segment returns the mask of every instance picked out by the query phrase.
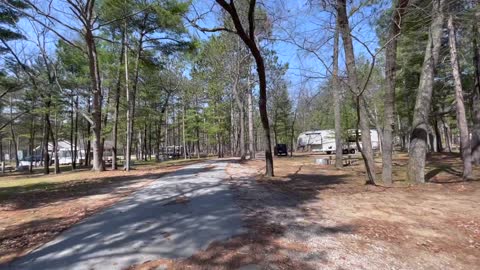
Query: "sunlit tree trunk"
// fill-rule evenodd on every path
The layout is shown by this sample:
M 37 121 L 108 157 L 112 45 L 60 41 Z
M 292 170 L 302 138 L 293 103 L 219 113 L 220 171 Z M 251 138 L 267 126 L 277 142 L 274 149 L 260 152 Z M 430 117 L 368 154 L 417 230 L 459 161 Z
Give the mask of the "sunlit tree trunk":
M 395 108 L 395 92 L 396 70 L 397 46 L 397 38 L 401 30 L 400 26 L 408 4 L 410 0 L 398 0 L 394 4 L 394 10 L 392 16 L 387 42 L 385 57 L 385 73 L 386 83 L 384 99 L 384 119 L 383 134 L 381 142 L 382 142 L 382 174 L 383 182 L 388 185 L 392 183 L 392 165 L 393 143 L 393 134 L 395 122 L 395 118 L 394 114 Z
M 444 0 L 433 0 L 432 15 L 432 20 L 429 32 L 429 36 L 426 48 L 416 100 L 409 146 L 409 159 L 407 173 L 409 182 L 425 183 L 425 172 L 426 154 L 428 150 L 427 140 L 428 134 L 429 117 L 430 111 L 435 71 L 435 67 L 438 62 L 441 44 L 441 39 L 444 20 L 443 8 L 444 10 Z
M 85 6 L 85 14 L 83 14 L 85 26 L 84 29 L 84 36 L 87 49 L 88 63 L 93 97 L 92 104 L 92 114 L 93 122 L 92 127 L 94 135 L 93 154 L 93 166 L 92 170 L 97 171 L 104 171 L 103 160 L 103 151 L 102 128 L 102 93 L 100 71 L 96 45 L 93 30 L 95 21 L 97 17 L 94 13 L 95 0 L 88 0 Z
M 361 138 L 362 146 L 360 151 L 364 160 L 367 180 L 366 181 L 367 184 L 375 184 L 375 167 L 372 148 L 369 121 L 366 105 L 368 106 L 365 101 L 362 92 L 365 89 L 361 89 L 358 81 L 352 39 L 346 9 L 346 0 L 337 0 L 338 23 L 342 33 L 342 38 L 344 47 L 348 77 L 350 88 L 354 91 L 356 96 L 358 124 L 361 131 Z
M 334 37 L 333 62 L 333 94 L 334 116 L 335 138 L 336 150 L 336 154 L 335 167 L 339 169 L 343 167 L 343 146 L 342 142 L 341 111 L 341 100 L 340 102 L 341 94 L 341 90 L 338 75 L 338 68 L 339 46 L 339 33 L 340 29 L 337 20 Z
M 124 66 L 125 84 L 125 89 L 127 106 L 126 115 L 126 121 L 127 127 L 126 136 L 125 157 L 124 170 L 129 171 L 131 167 L 131 163 L 132 137 L 133 130 L 131 118 L 132 118 L 131 101 L 131 94 L 129 88 L 128 57 L 128 46 L 127 27 L 125 21 L 124 29 L 125 41 L 124 58 L 125 68 Z
M 472 158 L 476 165 L 480 165 L 480 0 L 477 0 L 477 8 L 474 16 L 476 23 L 473 24 L 472 38 L 473 42 L 473 62 L 475 74 L 474 79 L 475 84 L 473 94 L 473 119 L 472 142 Z
M 255 157 L 254 133 L 254 126 L 253 107 L 253 103 L 252 90 L 250 86 L 250 84 L 248 84 L 248 91 L 247 95 L 248 101 L 247 99 L 248 113 L 248 123 L 249 143 L 249 147 L 250 159 L 254 159 Z
M 9 103 L 10 109 L 10 128 L 11 138 L 14 145 L 15 157 L 15 168 L 18 169 L 19 167 L 18 147 L 18 145 L 15 132 L 14 130 L 13 111 L 13 99 L 11 95 L 10 97 L 10 105 Z M 10 160 L 12 159 L 11 150 L 9 154 L 9 158 Z M 47 153 L 47 160 L 48 158 L 48 151 L 46 151 Z
M 49 110 L 50 106 L 48 101 L 45 107 L 46 112 L 44 114 L 44 124 L 43 143 L 44 143 L 43 147 L 43 151 L 44 157 L 43 155 L 44 165 L 44 174 L 49 174 L 50 172 L 49 168 L 50 162 L 50 156 L 48 150 L 49 146 L 50 130 L 51 128 L 49 116 Z
M 463 175 L 464 179 L 468 179 L 472 177 L 472 163 L 471 148 L 467 121 L 463 96 L 463 91 L 462 87 L 457 54 L 456 41 L 456 33 L 452 15 L 449 15 L 448 20 L 449 37 L 450 53 L 450 57 L 453 76 L 454 80 L 455 90 L 456 107 L 457 111 L 457 122 L 460 133 L 460 142 L 461 152 L 463 163 Z
M 58 127 L 57 116 L 57 112 L 55 112 L 54 117 L 54 125 L 53 129 L 50 124 L 50 129 L 49 129 L 51 140 L 52 138 L 52 154 L 54 158 L 54 174 L 58 174 L 61 172 L 60 169 L 59 159 L 58 150 Z
M 239 86 L 240 68 L 238 68 L 236 72 L 234 80 L 232 85 L 233 91 L 235 98 L 235 102 L 237 106 L 237 108 L 239 112 L 239 122 L 237 123 L 239 130 L 239 148 L 240 158 L 241 160 L 245 160 L 246 156 L 245 131 L 244 114 L 245 108 L 244 110 L 244 105 L 242 101 L 241 92 L 239 88 Z M 238 65 L 241 63 L 235 63 Z
M 117 79 L 115 88 L 114 107 L 113 123 L 112 138 L 113 142 L 112 153 L 112 170 L 117 170 L 117 159 L 118 151 L 117 153 L 118 141 L 118 123 L 120 107 L 121 86 L 122 68 L 124 63 L 125 43 L 125 33 L 126 32 L 122 31 L 121 46 L 121 50 L 119 56 L 119 64 L 117 74 Z

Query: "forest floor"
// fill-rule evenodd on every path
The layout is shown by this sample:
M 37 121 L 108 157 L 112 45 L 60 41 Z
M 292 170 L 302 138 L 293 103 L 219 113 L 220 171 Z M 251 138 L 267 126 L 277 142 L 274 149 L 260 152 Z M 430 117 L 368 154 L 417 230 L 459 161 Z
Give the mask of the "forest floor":
M 135 191 L 149 184 L 154 180 L 168 173 L 179 169 L 187 165 L 195 163 L 202 160 L 175 160 L 161 163 L 147 162 L 143 164 L 139 163 L 131 172 L 117 171 L 109 171 L 97 173 L 84 169 L 62 173 L 57 175 L 44 175 L 40 173 L 30 174 L 20 173 L 0 174 L 0 265 L 25 254 L 39 246 L 51 240 L 57 235 L 81 220 L 116 202 Z
M 477 269 L 480 263 L 480 181 L 461 182 L 461 165 L 459 156 L 452 154 L 435 154 L 429 157 L 427 178 L 429 182 L 423 185 L 411 185 L 405 182 L 407 155 L 401 154 L 395 158 L 395 182 L 393 187 L 371 186 L 364 185 L 365 178 L 361 162 L 338 171 L 331 165 L 315 165 L 314 159 L 319 155 L 298 155 L 293 157 L 277 158 L 275 162 L 275 178 L 263 177 L 264 161 L 258 160 L 230 164 L 227 172 L 231 176 L 229 180 L 237 194 L 237 201 L 242 208 L 249 233 L 235 237 L 225 242 L 212 243 L 207 249 L 186 259 L 178 260 L 161 259 L 131 267 L 136 270 L 155 269 L 352 269 Z M 477 166 L 474 173 L 479 179 L 480 170 Z M 378 159 L 378 173 L 381 164 Z

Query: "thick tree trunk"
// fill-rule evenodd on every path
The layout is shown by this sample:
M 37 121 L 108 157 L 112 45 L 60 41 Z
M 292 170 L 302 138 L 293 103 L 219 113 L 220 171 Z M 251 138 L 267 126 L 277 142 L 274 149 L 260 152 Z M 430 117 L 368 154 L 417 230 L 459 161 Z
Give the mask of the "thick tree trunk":
M 472 158 L 476 165 L 480 165 L 480 7 L 480 0 L 477 0 L 477 9 L 475 13 L 475 19 L 476 23 L 474 23 L 472 37 L 473 35 L 473 51 L 474 49 L 473 58 L 473 62 L 475 73 L 474 81 L 475 83 L 473 94 L 473 117 L 472 144 Z
M 428 134 L 429 115 L 430 111 L 435 71 L 435 67 L 438 62 L 441 44 L 441 39 L 443 27 L 444 19 L 443 11 L 444 7 L 444 0 L 433 0 L 432 16 L 432 20 L 429 32 L 429 36 L 426 49 L 421 73 L 420 82 L 417 94 L 414 112 L 409 149 L 409 159 L 407 172 L 409 182 L 425 183 L 425 172 L 426 154 L 428 150 L 427 140 Z
M 384 123 L 383 130 L 382 153 L 382 174 L 383 182 L 389 186 L 392 182 L 392 165 L 393 143 L 393 134 L 395 122 L 394 118 L 395 104 L 395 92 L 396 70 L 397 44 L 397 37 L 400 33 L 401 29 L 400 26 L 408 4 L 409 0 L 397 0 L 392 16 L 387 42 L 389 42 L 386 47 L 385 60 L 385 71 L 386 83 L 384 99 Z
M 346 9 L 346 0 L 337 0 L 338 23 L 341 30 L 344 47 L 348 77 L 350 87 L 357 97 L 357 118 L 358 116 L 357 129 L 360 125 L 362 146 L 360 151 L 364 160 L 367 178 L 366 183 L 369 184 L 375 184 L 375 167 L 373 153 L 368 115 L 366 106 L 367 105 L 363 97 L 363 93 L 364 89 L 361 89 L 358 81 L 353 46 Z
M 102 94 L 101 81 L 98 58 L 94 36 L 92 31 L 93 25 L 88 25 L 85 28 L 85 38 L 88 55 L 89 69 L 92 89 L 91 90 L 93 95 L 92 108 L 92 114 L 93 122 L 92 127 L 94 135 L 93 154 L 93 171 L 104 171 L 103 160 L 102 128 Z M 94 14 L 89 14 L 90 18 L 88 19 L 89 23 L 95 21 Z M 92 11 L 88 13 L 94 13 Z
M 252 51 L 254 55 L 257 65 L 257 70 L 259 78 L 260 86 L 259 108 L 262 125 L 264 130 L 265 142 L 264 141 L 266 164 L 266 175 L 271 177 L 274 176 L 273 157 L 271 147 L 271 143 L 270 130 L 267 109 L 266 76 L 264 62 L 263 58 L 261 55 L 260 51 L 257 49 Z
M 335 167 L 339 169 L 343 168 L 343 146 L 342 141 L 341 110 L 341 90 L 338 75 L 339 40 L 340 30 L 337 20 L 334 37 L 333 62 L 333 94 L 334 116 L 335 139 L 336 151 Z
M 472 163 L 471 148 L 467 121 L 463 96 L 463 91 L 462 87 L 457 54 L 456 41 L 456 34 L 452 15 L 450 15 L 448 19 L 449 38 L 450 52 L 450 56 L 452 71 L 454 79 L 455 91 L 456 106 L 457 112 L 457 123 L 460 133 L 460 144 L 461 152 L 463 163 L 463 178 L 468 179 L 472 177 Z

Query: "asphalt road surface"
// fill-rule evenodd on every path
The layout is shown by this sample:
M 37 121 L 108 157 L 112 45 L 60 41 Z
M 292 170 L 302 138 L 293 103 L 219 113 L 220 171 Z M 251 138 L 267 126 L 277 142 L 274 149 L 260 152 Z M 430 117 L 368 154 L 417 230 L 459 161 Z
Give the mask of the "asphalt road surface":
M 227 161 L 209 161 L 202 163 L 188 166 L 161 178 L 111 207 L 84 220 L 61 234 L 57 238 L 6 266 L 0 268 L 9 269 L 92 270 L 96 269 L 109 270 L 126 268 L 131 265 L 162 258 L 181 258 L 188 257 L 205 248 L 213 241 L 226 239 L 246 231 L 242 224 L 240 210 L 234 202 L 233 192 L 224 180 L 227 176 L 225 172 Z

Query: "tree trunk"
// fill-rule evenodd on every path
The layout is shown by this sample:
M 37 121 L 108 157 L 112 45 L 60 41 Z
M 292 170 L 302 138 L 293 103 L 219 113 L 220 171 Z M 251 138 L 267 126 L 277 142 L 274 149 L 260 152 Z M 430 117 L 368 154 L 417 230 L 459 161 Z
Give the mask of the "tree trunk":
M 75 169 L 76 167 L 76 163 L 78 155 L 78 120 L 79 122 L 78 106 L 79 104 L 78 95 L 75 100 L 75 109 L 76 107 L 75 114 L 75 126 L 74 139 L 73 144 L 74 142 L 74 154 L 72 158 L 72 161 L 75 165 Z
M 358 81 L 352 40 L 346 9 L 346 0 L 337 0 L 338 21 L 342 34 L 342 40 L 343 40 L 349 84 L 351 89 L 355 92 L 357 103 L 357 130 L 359 124 L 361 131 L 361 136 L 362 146 L 360 151 L 364 160 L 367 178 L 366 183 L 369 184 L 375 184 L 375 167 L 372 148 L 369 122 L 367 110 L 367 105 L 363 97 L 363 93 L 364 89 L 361 89 Z
M 252 90 L 250 86 L 250 83 L 248 83 L 248 91 L 247 95 L 248 101 L 247 99 L 248 113 L 248 126 L 249 146 L 249 153 L 250 159 L 254 159 L 255 158 L 254 137 L 254 126 L 253 107 L 253 103 Z M 250 77 L 251 76 L 247 77 L 250 78 Z
M 233 91 L 235 98 L 235 102 L 239 111 L 239 142 L 240 158 L 242 161 L 245 160 L 246 156 L 245 132 L 244 113 L 244 107 L 239 89 L 238 80 L 239 80 L 240 72 L 239 67 L 236 73 L 234 81 L 232 85 Z M 239 63 L 236 64 L 239 65 Z
M 297 117 L 297 112 L 298 108 L 299 107 L 297 107 L 294 112 L 293 120 L 291 124 L 290 144 L 290 157 L 293 157 L 294 139 L 295 131 L 295 125 Z M 298 102 L 297 105 L 298 106 Z
M 13 126 L 14 125 L 13 114 L 13 99 L 11 95 L 10 96 L 10 129 L 12 140 L 14 145 L 15 157 L 15 168 L 18 169 L 19 167 L 18 146 L 18 143 L 17 143 L 15 134 Z M 12 159 L 11 152 L 8 159 L 10 160 Z
M 50 137 L 52 140 L 52 154 L 54 158 L 54 174 L 59 174 L 60 172 L 60 168 L 58 152 L 58 131 L 57 124 L 58 126 L 57 119 L 57 112 L 55 112 L 54 117 L 54 128 L 50 127 L 52 126 L 50 125 L 49 133 L 50 131 Z
M 480 8 L 478 8 L 480 5 L 480 0 L 477 0 L 477 9 L 475 13 L 475 19 L 476 23 L 473 24 L 473 51 L 474 49 L 473 58 L 473 62 L 475 73 L 474 80 L 475 84 L 473 94 L 473 117 L 472 144 L 472 158 L 476 165 L 480 165 L 480 40 Z
M 449 15 L 448 22 L 449 37 L 450 53 L 450 57 L 455 88 L 455 94 L 457 114 L 457 122 L 460 133 L 460 144 L 461 152 L 463 163 L 463 178 L 468 179 L 472 177 L 472 163 L 471 148 L 469 136 L 468 125 L 466 117 L 461 80 L 457 55 L 456 42 L 456 34 L 452 15 Z
M 35 140 L 35 118 L 32 114 L 30 126 L 29 150 L 29 154 L 32 158 L 34 156 Z M 29 173 L 33 173 L 34 159 L 33 158 L 30 160 L 29 169 Z M 1 140 L 1 136 L 0 139 L 0 161 L 2 161 L 2 156 L 3 152 L 1 150 L 2 145 Z
M 343 149 L 342 141 L 341 112 L 341 100 L 340 102 L 341 94 L 341 90 L 338 77 L 338 68 L 339 46 L 339 33 L 340 29 L 337 20 L 334 37 L 333 62 L 333 94 L 334 116 L 335 138 L 336 152 L 335 167 L 339 169 L 343 167 Z
M 443 128 L 445 134 L 445 138 L 447 150 L 450 154 L 452 151 L 451 143 L 452 145 L 451 136 L 450 127 L 446 124 L 444 120 L 442 118 L 442 122 Z
M 90 166 L 91 162 L 90 152 L 91 150 L 91 141 L 90 136 L 91 138 L 91 124 L 88 120 L 87 122 L 87 130 L 86 128 L 87 134 L 87 142 L 85 157 L 85 166 Z M 88 97 L 87 100 L 87 110 L 89 114 L 91 111 L 91 106 L 90 97 Z
M 44 174 L 49 174 L 50 172 L 49 168 L 50 162 L 50 158 L 48 150 L 49 145 L 50 129 L 51 129 L 49 115 L 49 111 L 48 113 L 49 108 L 49 104 L 47 102 L 46 108 L 47 112 L 45 112 L 44 117 L 44 132 L 43 136 L 44 136 L 43 140 L 44 146 L 43 144 L 44 152 Z
M 249 4 L 248 18 L 249 24 L 248 34 L 243 26 L 233 1 L 228 3 L 224 0 L 215 0 L 223 9 L 229 13 L 239 36 L 249 49 L 255 59 L 257 72 L 259 80 L 259 108 L 261 120 L 264 131 L 265 140 L 264 144 L 265 148 L 266 168 L 266 175 L 270 177 L 274 176 L 273 158 L 271 146 L 270 129 L 267 108 L 267 96 L 266 73 L 264 60 L 255 39 L 255 18 L 254 13 L 256 8 L 255 5 L 256 1 L 251 1 Z
M 185 100 L 182 102 L 184 103 L 183 105 L 182 122 L 182 137 L 183 147 L 184 159 L 187 159 L 186 142 L 185 125 L 185 115 L 186 111 L 185 104 Z
M 3 174 L 5 171 L 5 163 L 3 149 L 3 138 L 1 133 L 0 135 L 0 170 Z
M 383 182 L 389 186 L 392 182 L 392 165 L 393 143 L 393 134 L 395 122 L 394 116 L 395 106 L 395 92 L 396 70 L 397 46 L 397 38 L 401 30 L 400 26 L 408 4 L 409 0 L 397 0 L 392 16 L 387 42 L 389 42 L 386 47 L 385 71 L 386 83 L 384 99 L 384 121 L 383 132 L 382 151 L 382 174 Z
M 166 108 L 165 111 L 165 128 L 164 143 L 163 152 L 165 157 L 165 153 L 167 149 L 168 143 L 168 134 L 169 136 L 168 127 L 168 108 Z
M 196 142 L 197 154 L 197 158 L 200 158 L 200 124 L 199 120 L 198 113 L 199 112 L 195 111 L 196 117 L 195 116 L 196 122 Z M 195 94 L 195 107 L 198 108 L 199 106 L 198 98 Z
M 96 20 L 92 10 L 86 15 L 90 17 L 86 20 L 89 22 L 84 29 L 85 40 L 87 48 L 91 84 L 93 96 L 92 109 L 92 114 L 93 122 L 92 127 L 94 135 L 93 154 L 93 171 L 104 171 L 103 160 L 102 128 L 102 94 L 101 81 L 98 58 L 94 36 L 92 29 L 94 20 Z
M 127 107 L 126 114 L 127 131 L 126 132 L 126 146 L 125 157 L 124 170 L 130 171 L 131 165 L 131 154 L 132 136 L 133 130 L 131 118 L 132 118 L 131 103 L 131 94 L 129 88 L 128 59 L 128 47 L 127 27 L 126 22 L 124 28 L 125 34 L 125 47 L 124 54 L 125 70 L 124 68 L 125 74 L 125 87 Z
M 74 115 L 75 111 L 74 104 L 73 90 L 72 89 L 70 100 L 71 98 L 70 103 L 71 106 L 70 111 L 70 147 L 71 165 L 71 169 L 73 172 L 76 168 L 76 165 L 74 157 L 74 134 L 75 126 L 74 128 L 75 119 Z
M 115 95 L 114 119 L 112 135 L 113 144 L 112 151 L 112 170 L 117 170 L 117 163 L 118 131 L 118 123 L 120 107 L 121 86 L 122 68 L 124 63 L 125 43 L 125 33 L 126 32 L 122 31 L 121 44 L 121 50 L 119 56 L 119 64 L 118 69 Z
M 434 130 L 436 139 L 437 147 L 437 151 L 439 152 L 443 152 L 443 148 L 441 132 L 440 131 L 439 124 L 437 120 L 437 118 L 435 118 L 434 121 Z
M 429 115 L 430 111 L 435 71 L 435 67 L 438 62 L 440 49 L 444 18 L 443 12 L 444 4 L 444 0 L 433 0 L 432 15 L 432 20 L 420 78 L 420 82 L 417 94 L 414 112 L 409 149 L 409 159 L 407 173 L 409 182 L 425 183 L 425 172 L 426 154 L 428 150 L 427 140 L 428 134 Z

